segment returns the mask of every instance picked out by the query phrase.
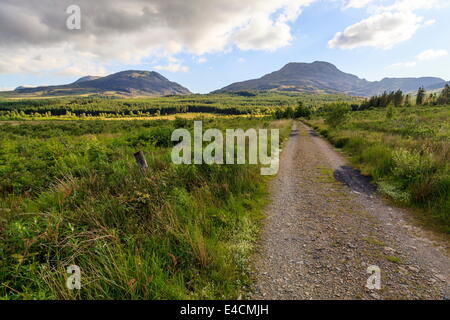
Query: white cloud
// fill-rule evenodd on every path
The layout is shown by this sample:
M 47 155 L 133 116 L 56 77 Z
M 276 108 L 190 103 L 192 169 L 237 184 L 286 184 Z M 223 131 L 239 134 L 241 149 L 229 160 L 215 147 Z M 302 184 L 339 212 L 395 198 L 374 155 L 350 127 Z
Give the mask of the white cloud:
M 180 60 L 176 58 L 172 57 L 167 58 L 168 62 L 166 65 L 160 65 L 153 67 L 157 70 L 163 70 L 171 72 L 185 72 L 189 71 L 189 68 L 187 66 L 183 66 Z
M 78 73 L 77 69 L 86 74 L 93 72 L 83 72 L 84 68 L 92 65 L 101 68 L 110 64 L 136 64 L 152 58 L 159 58 L 171 56 L 184 52 L 200 56 L 207 53 L 223 52 L 235 46 L 243 50 L 261 50 L 272 51 L 290 44 L 292 39 L 290 24 L 297 19 L 304 7 L 318 0 L 228 0 L 129 0 L 125 2 L 117 0 L 77 0 L 77 5 L 81 6 L 82 20 L 81 30 L 69 30 L 65 27 L 66 9 L 69 5 L 73 4 L 73 0 L 39 0 L 39 6 L 35 5 L 35 1 L 23 0 L 1 0 L 0 21 L 0 72 L 40 72 L 63 68 L 69 73 Z M 182 70 L 186 68 L 179 63 L 170 63 L 158 67 L 170 70 Z M 31 63 L 37 52 L 46 52 L 40 63 Z M 14 51 L 14 58 L 8 57 Z
M 336 33 L 333 39 L 329 41 L 329 46 L 333 48 L 352 49 L 364 46 L 371 46 L 385 49 L 389 49 L 397 44 L 411 39 L 418 29 L 422 27 L 434 24 L 436 20 L 429 20 L 423 23 L 424 18 L 416 14 L 415 11 L 442 7 L 450 4 L 449 0 L 395 0 L 391 5 L 381 5 L 386 1 L 362 0 L 348 0 L 344 8 L 363 8 L 373 3 L 369 10 L 373 15 L 363 20 L 348 27 L 342 32 Z
M 387 67 L 388 68 L 410 68 L 416 66 L 418 62 L 430 60 L 449 55 L 447 50 L 440 49 L 442 50 L 429 49 L 421 53 L 416 56 L 416 61 L 402 62 L 393 64 Z
M 196 60 L 196 61 L 198 64 L 202 64 L 207 62 L 207 59 L 204 57 L 198 57 Z
M 410 12 L 387 12 L 375 15 L 346 28 L 343 32 L 338 32 L 333 39 L 329 41 L 329 46 L 332 48 L 352 49 L 364 46 L 372 46 L 384 49 L 389 49 L 399 43 L 410 39 L 420 27 L 423 18 L 416 15 Z
M 449 55 L 447 50 L 439 50 L 429 49 L 419 54 L 416 58 L 420 61 L 430 60 L 445 56 Z
M 292 39 L 290 27 L 286 23 L 278 21 L 276 22 L 272 22 L 269 17 L 261 16 L 254 19 L 252 23 L 246 26 L 236 33 L 233 39 L 239 49 L 244 50 L 254 50 L 273 51 L 279 48 L 289 45 Z
M 412 62 L 402 62 L 393 64 L 387 67 L 388 69 L 395 68 L 410 68 L 415 66 L 418 64 L 414 61 L 410 61 Z
M 170 63 L 166 65 L 161 65 L 153 67 L 157 70 L 163 70 L 171 72 L 185 72 L 189 71 L 189 68 L 186 66 L 182 66 L 181 64 L 177 63 Z
M 438 7 L 442 5 L 445 5 L 443 4 L 449 0 L 396 0 L 392 5 L 383 7 L 380 7 L 381 10 L 390 11 L 396 10 L 401 11 L 413 11 L 421 9 L 430 9 Z
M 39 73 L 44 70 L 60 75 L 68 76 L 84 76 L 88 74 L 101 76 L 107 73 L 104 67 L 95 63 L 95 56 L 87 53 L 74 53 L 70 46 L 64 45 L 59 47 L 37 48 L 33 50 L 16 48 L 13 55 L 8 51 L 0 50 L 0 73 L 12 74 L 23 73 Z
M 10 87 L 0 87 L 0 92 L 5 91 L 12 91 L 16 88 Z
M 345 6 L 344 9 L 355 8 L 361 8 L 365 7 L 369 4 L 375 1 L 373 0 L 349 0 Z

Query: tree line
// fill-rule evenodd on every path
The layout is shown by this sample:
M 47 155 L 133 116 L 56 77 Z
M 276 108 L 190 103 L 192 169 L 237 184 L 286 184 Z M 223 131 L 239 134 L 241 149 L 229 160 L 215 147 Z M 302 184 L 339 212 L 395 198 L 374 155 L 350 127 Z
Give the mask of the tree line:
M 366 100 L 359 106 L 358 110 L 363 110 L 373 108 L 385 108 L 391 105 L 394 107 L 408 107 L 412 106 L 413 102 L 418 106 L 425 105 L 437 105 L 450 104 L 450 87 L 447 83 L 443 90 L 439 94 L 435 93 L 427 94 L 426 90 L 422 87 L 419 88 L 415 97 L 415 102 L 414 97 L 409 94 L 405 94 L 400 90 L 388 92 L 386 90 L 383 94 L 374 96 Z

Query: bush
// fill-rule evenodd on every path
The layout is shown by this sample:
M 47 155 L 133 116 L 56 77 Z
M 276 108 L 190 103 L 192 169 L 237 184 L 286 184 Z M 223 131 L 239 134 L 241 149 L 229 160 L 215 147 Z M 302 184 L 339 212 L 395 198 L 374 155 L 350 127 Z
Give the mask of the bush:
M 388 120 L 393 118 L 394 114 L 394 105 L 391 103 L 387 106 L 386 111 L 386 119 L 388 119 Z
M 328 138 L 329 136 L 329 131 L 327 129 L 323 129 L 319 132 L 323 137 Z
M 285 114 L 283 110 L 279 109 L 277 109 L 274 114 L 274 118 L 278 120 L 281 119 L 283 119 L 285 116 Z
M 335 147 L 339 148 L 343 148 L 349 141 L 349 138 L 348 137 L 344 137 L 342 138 L 338 138 L 334 143 Z
M 361 160 L 366 163 L 369 163 L 372 167 L 371 175 L 376 179 L 381 178 L 387 175 L 391 174 L 392 169 L 394 166 L 394 162 L 392 153 L 389 148 L 382 144 L 377 143 L 372 145 L 367 146 L 361 153 Z
M 289 107 L 284 110 L 284 111 L 281 109 L 277 109 L 274 114 L 274 118 L 277 119 L 292 119 L 296 117 L 296 114 L 292 107 Z
M 296 118 L 295 117 L 295 113 L 292 107 L 288 107 L 285 112 L 285 116 L 283 117 L 290 119 Z
M 402 190 L 402 187 L 397 184 L 383 181 L 380 181 L 378 184 L 379 190 L 381 193 L 386 195 L 390 197 L 394 200 L 403 203 L 407 204 L 410 202 L 411 198 L 410 194 L 407 192 Z
M 405 149 L 401 148 L 401 149 L 394 151 L 393 158 L 395 165 L 392 171 L 393 171 L 394 176 L 407 182 L 411 182 L 418 179 L 422 178 L 425 174 L 430 174 L 433 166 L 431 157 L 428 155 L 422 156 L 416 153 L 411 152 Z
M 305 106 L 301 103 L 300 102 L 296 110 L 295 111 L 295 117 L 298 118 L 303 118 L 310 119 L 310 118 L 312 114 L 311 108 Z
M 169 147 L 173 145 L 173 143 L 171 140 L 171 136 L 172 132 L 171 128 L 163 127 L 158 128 L 154 128 L 149 130 L 142 131 L 136 136 L 128 138 L 129 143 L 134 147 L 150 145 L 153 145 L 157 147 Z
M 334 128 L 340 127 L 342 126 L 349 120 L 350 116 L 351 109 L 350 105 L 349 105 L 345 103 L 332 103 L 334 104 L 329 104 L 325 109 L 325 123 L 331 127 Z
M 174 122 L 174 126 L 176 129 L 181 128 L 185 128 L 189 126 L 189 121 L 187 119 L 179 117 L 176 117 Z

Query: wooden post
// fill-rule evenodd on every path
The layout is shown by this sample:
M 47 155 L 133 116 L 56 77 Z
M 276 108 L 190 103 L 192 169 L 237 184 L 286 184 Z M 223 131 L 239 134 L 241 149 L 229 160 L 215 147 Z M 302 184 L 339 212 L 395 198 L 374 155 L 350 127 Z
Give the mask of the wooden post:
M 146 174 L 148 169 L 148 165 L 143 152 L 141 151 L 140 151 L 136 153 L 135 152 L 134 156 L 136 160 L 136 162 L 140 169 L 142 173 L 142 174 Z

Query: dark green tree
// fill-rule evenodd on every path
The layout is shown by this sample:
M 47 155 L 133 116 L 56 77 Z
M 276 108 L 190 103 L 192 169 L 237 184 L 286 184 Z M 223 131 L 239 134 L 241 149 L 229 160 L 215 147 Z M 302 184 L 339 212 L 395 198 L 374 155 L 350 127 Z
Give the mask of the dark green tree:
M 438 99 L 438 103 L 441 104 L 450 104 L 450 86 L 447 84 L 446 84 L 440 95 Z
M 393 103 L 390 103 L 386 108 L 386 119 L 390 120 L 391 119 L 393 118 L 395 109 Z
M 291 119 L 295 118 L 295 113 L 292 107 L 289 106 L 286 110 L 285 113 L 285 118 Z
M 387 106 L 389 103 L 389 94 L 385 91 L 380 97 L 379 107 L 383 108 L 387 107 Z
M 405 96 L 404 101 L 404 106 L 407 107 L 411 107 L 411 97 L 409 94 Z
M 425 89 L 422 87 L 421 86 L 418 90 L 416 100 L 416 105 L 423 105 L 425 99 L 426 93 Z
M 284 110 L 282 110 L 278 108 L 279 109 L 276 109 L 274 116 L 275 119 L 280 119 L 284 118 L 285 113 L 282 111 Z
M 295 111 L 295 118 L 305 118 L 309 119 L 311 117 L 312 113 L 311 108 L 309 107 L 304 106 L 302 102 L 300 102 L 299 101 L 298 106 Z
M 351 109 L 350 105 L 349 105 L 345 103 L 334 103 L 327 105 L 325 109 L 325 123 L 331 127 L 334 128 L 339 127 L 345 125 L 350 118 L 352 109 Z
M 404 97 L 403 96 L 403 92 L 400 90 L 399 90 L 395 92 L 393 99 L 393 103 L 395 107 L 401 107 L 403 104 Z

